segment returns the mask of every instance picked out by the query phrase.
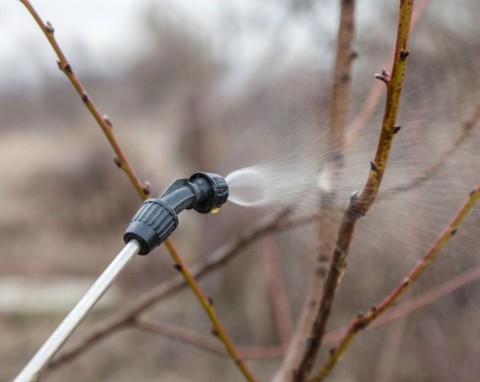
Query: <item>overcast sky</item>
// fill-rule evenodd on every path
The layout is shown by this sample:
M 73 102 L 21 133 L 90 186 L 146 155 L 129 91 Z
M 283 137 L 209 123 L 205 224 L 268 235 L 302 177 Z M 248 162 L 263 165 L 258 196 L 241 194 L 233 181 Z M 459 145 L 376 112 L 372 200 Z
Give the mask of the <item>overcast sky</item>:
M 148 0 L 117 0 L 113 1 L 91 0 L 74 1 L 70 0 L 48 0 L 36 1 L 32 1 L 43 20 L 51 22 L 56 30 L 56 37 L 61 45 L 66 50 L 71 61 L 78 62 L 79 55 L 86 59 L 97 56 L 102 52 L 118 57 L 125 57 L 138 41 L 141 30 L 139 26 L 139 17 L 145 10 Z M 36 79 L 42 70 L 50 71 L 55 62 L 55 58 L 44 37 L 38 27 L 20 2 L 16 0 L 1 0 L 0 5 L 0 79 L 4 84 L 6 79 L 20 77 L 22 82 Z
M 32 3 L 43 20 L 51 22 L 55 29 L 57 40 L 75 66 L 91 63 L 98 67 L 102 60 L 98 61 L 99 57 L 108 57 L 117 69 L 129 63 L 130 58 L 143 49 L 144 42 L 140 37 L 144 34 L 145 30 L 141 23 L 151 4 L 155 4 L 164 14 L 173 19 L 181 17 L 184 24 L 192 26 L 197 32 L 211 34 L 214 24 L 217 1 L 154 0 L 33 0 Z M 24 7 L 18 0 L 0 0 L 0 85 L 19 78 L 21 82 L 36 81 L 45 71 L 52 73 L 55 69 L 55 57 L 45 38 Z
M 236 40 L 235 52 L 243 54 L 233 60 L 238 66 L 252 61 L 259 52 L 269 48 L 269 40 L 273 27 L 264 22 L 268 20 L 273 25 L 283 17 L 282 12 L 275 1 L 266 1 L 259 3 L 255 1 L 237 0 L 190 0 L 32 0 L 33 3 L 43 20 L 51 22 L 56 31 L 56 37 L 75 68 L 84 70 L 93 67 L 96 72 L 110 70 L 114 67 L 117 71 L 128 65 L 131 59 L 145 48 L 145 40 L 140 38 L 146 30 L 141 24 L 142 18 L 153 4 L 165 15 L 206 38 L 214 45 L 216 41 L 225 37 L 222 31 L 225 26 L 225 15 L 231 14 L 232 24 L 241 20 L 238 25 L 229 25 L 230 31 Z M 13 86 L 17 83 L 29 84 L 38 82 L 46 72 L 50 74 L 56 72 L 55 57 L 45 38 L 24 7 L 18 0 L 0 0 L 0 85 L 3 89 Z M 292 47 L 301 47 L 305 42 L 305 28 L 297 25 L 286 32 Z M 320 21 L 323 28 L 334 31 L 336 22 L 335 8 L 327 6 Z M 255 22 L 255 17 L 259 24 L 246 27 L 240 23 L 243 18 Z M 218 18 L 219 13 L 223 15 L 223 19 Z

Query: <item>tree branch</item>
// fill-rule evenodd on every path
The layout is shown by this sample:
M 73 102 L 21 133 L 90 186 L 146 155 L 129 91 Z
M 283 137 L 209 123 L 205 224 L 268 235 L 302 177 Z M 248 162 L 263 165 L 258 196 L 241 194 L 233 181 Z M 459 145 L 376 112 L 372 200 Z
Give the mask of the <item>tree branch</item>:
M 350 127 L 345 140 L 346 147 L 350 147 L 361 133 L 370 119 L 376 109 L 382 98 L 385 88 L 381 83 L 375 82 L 369 93 L 361 111 L 356 116 Z M 412 15 L 410 30 L 412 32 L 421 16 L 429 1 L 430 0 L 418 0 Z M 395 49 L 393 49 L 384 64 L 384 67 L 391 67 L 395 54 Z
M 73 69 L 57 42 L 54 35 L 54 27 L 48 22 L 44 23 L 28 0 L 19 0 L 27 9 L 45 35 L 58 58 L 57 64 L 59 68 L 66 76 L 70 81 L 80 97 L 82 101 L 93 117 L 105 135 L 116 155 L 115 164 L 125 172 L 140 197 L 144 200 L 149 197 L 150 191 L 148 185 L 141 182 L 134 169 L 128 160 L 120 145 L 116 139 L 113 132 L 113 124 L 106 115 L 102 115 L 93 101 L 88 94 L 85 88 L 73 70 Z
M 405 300 L 389 309 L 370 324 L 364 328 L 365 332 L 389 323 L 405 316 L 430 304 L 462 287 L 480 279 L 480 265 L 464 272 L 412 298 Z M 138 318 L 131 325 L 142 330 L 146 330 L 187 343 L 197 346 L 202 349 L 226 356 L 225 349 L 221 345 L 214 341 L 196 333 L 182 328 L 142 318 Z M 284 354 L 285 350 L 284 346 L 279 346 L 257 347 L 250 346 L 245 348 L 238 347 L 239 351 L 245 359 L 264 359 L 280 357 Z M 338 344 L 349 330 L 349 326 L 345 326 L 334 330 L 327 333 L 324 338 L 324 344 Z
M 180 272 L 181 272 L 186 282 L 197 298 L 210 319 L 213 326 L 212 333 L 219 338 L 224 345 L 227 352 L 234 361 L 236 365 L 244 376 L 249 382 L 253 382 L 258 381 L 235 347 L 232 341 L 228 335 L 223 325 L 220 321 L 216 313 L 214 306 L 213 299 L 204 294 L 194 276 L 188 269 L 185 263 L 175 247 L 171 247 L 170 250 L 175 263 L 175 268 Z
M 407 275 L 403 280 L 385 300 L 377 306 L 373 308 L 365 315 L 359 315 L 354 319 L 346 333 L 335 350 L 330 356 L 324 365 L 311 381 L 316 382 L 323 380 L 330 372 L 348 348 L 357 334 L 368 326 L 397 302 L 432 262 L 435 257 L 450 239 L 453 236 L 457 233 L 458 227 L 468 214 L 480 198 L 480 184 L 472 192 L 451 221 L 435 241 L 422 259 Z
M 281 367 L 277 372 L 274 378 L 275 382 L 291 381 L 296 378 L 296 371 L 299 367 L 308 348 L 310 335 L 321 301 L 321 297 L 329 261 L 334 248 L 340 217 L 340 212 L 332 203 L 328 203 L 320 212 L 319 219 L 327 223 L 322 225 L 318 238 L 320 245 L 313 270 L 309 276 L 309 281 L 305 303 L 297 327 L 295 335 L 289 346 L 287 354 Z M 344 139 L 348 116 L 348 100 L 350 93 L 352 64 L 355 54 L 352 48 L 354 35 L 355 0 L 340 0 L 340 15 L 332 89 L 332 95 L 330 111 L 329 147 L 331 155 L 328 164 L 330 172 L 338 172 L 343 165 L 343 159 Z M 335 199 L 335 195 L 331 193 L 328 198 Z
M 133 325 L 136 328 L 154 333 L 190 344 L 207 351 L 209 351 L 222 356 L 228 356 L 224 347 L 217 342 L 203 336 L 193 331 L 177 327 L 173 325 L 163 323 L 143 318 L 142 318 L 135 321 Z M 284 346 L 280 345 L 280 346 L 256 347 L 237 348 L 244 359 L 265 359 L 276 358 L 283 355 L 285 350 Z
M 132 327 L 145 331 L 161 335 L 162 336 L 170 338 L 193 345 L 204 350 L 223 356 L 228 356 L 224 347 L 217 341 L 211 339 L 197 333 L 195 331 L 189 330 L 172 325 L 144 318 L 137 318 L 132 323 Z
M 355 0 L 341 0 L 341 11 L 339 27 L 337 39 L 336 56 L 334 67 L 334 78 L 332 90 L 332 98 L 330 112 L 330 132 L 329 136 L 330 142 L 330 149 L 334 151 L 334 160 L 341 160 L 345 144 L 344 140 L 348 117 L 348 103 L 350 94 L 352 63 L 356 55 L 353 49 L 353 43 L 355 28 L 354 20 L 355 10 Z
M 186 287 L 186 281 L 178 275 L 135 298 L 135 300 L 127 304 L 124 308 L 89 331 L 86 335 L 70 348 L 62 353 L 49 364 L 48 370 L 53 370 L 65 365 L 97 343 L 119 330 L 128 327 L 136 318 L 139 314 L 148 309 L 157 302 L 177 292 Z M 249 228 L 236 238 L 224 244 L 209 255 L 201 262 L 191 267 L 192 275 L 199 280 L 209 273 L 225 265 L 249 245 L 265 235 L 274 231 L 297 227 L 297 220 L 294 225 L 285 224 L 284 220 L 289 214 L 289 210 L 283 210 L 265 218 L 255 225 Z
M 68 78 L 81 98 L 82 101 L 90 112 L 104 133 L 117 156 L 114 163 L 125 172 L 142 200 L 146 199 L 151 192 L 147 184 L 142 184 L 115 137 L 113 133 L 113 126 L 108 117 L 101 114 L 93 101 L 92 101 L 85 88 L 74 72 L 71 65 L 55 39 L 53 26 L 48 22 L 44 23 L 34 8 L 28 0 L 20 0 L 42 30 L 56 54 L 58 58 L 58 67 Z M 171 238 L 166 238 L 165 243 L 171 256 L 185 280 L 190 287 L 209 317 L 219 338 L 224 344 L 228 352 L 237 366 L 248 381 L 254 381 L 256 380 L 252 373 L 241 358 L 227 334 L 216 314 L 210 299 L 206 298 L 196 281 L 187 267 Z
M 292 338 L 293 328 L 292 318 L 288 298 L 280 264 L 277 247 L 273 237 L 268 236 L 263 239 L 263 252 L 265 267 L 266 278 L 269 286 L 269 290 L 272 303 L 274 318 L 277 330 L 282 346 L 286 347 Z
M 388 161 L 390 151 L 395 133 L 398 131 L 395 125 L 397 117 L 407 58 L 409 53 L 408 44 L 411 18 L 414 0 L 400 0 L 395 57 L 391 76 L 386 70 L 382 72 L 381 78 L 387 85 L 387 96 L 383 122 L 375 159 L 371 164 L 371 169 L 365 186 L 361 194 L 352 197 L 342 220 L 332 260 L 325 285 L 321 303 L 309 339 L 308 345 L 298 369 L 295 374 L 295 381 L 304 382 L 312 368 L 322 341 L 338 287 L 345 270 L 345 265 L 357 220 L 366 214 L 373 203 L 378 193 Z

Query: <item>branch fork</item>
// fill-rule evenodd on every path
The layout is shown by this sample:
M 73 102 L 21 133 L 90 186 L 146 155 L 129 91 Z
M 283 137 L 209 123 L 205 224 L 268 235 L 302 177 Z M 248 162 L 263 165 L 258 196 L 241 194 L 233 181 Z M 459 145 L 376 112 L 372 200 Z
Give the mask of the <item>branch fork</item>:
M 313 367 L 324 336 L 337 291 L 346 267 L 346 261 L 357 220 L 366 214 L 377 197 L 388 162 L 395 132 L 398 132 L 396 121 L 400 103 L 400 99 L 406 67 L 406 62 L 411 19 L 414 0 L 400 0 L 394 64 L 392 74 L 384 70 L 375 77 L 387 84 L 387 94 L 382 127 L 374 160 L 371 163 L 371 168 L 364 188 L 359 196 L 351 199 L 341 223 L 327 278 L 325 282 L 320 306 L 311 330 L 312 343 L 316 346 L 309 346 L 305 351 L 301 362 L 295 372 L 294 382 L 305 382 Z M 364 318 L 358 319 L 363 322 Z

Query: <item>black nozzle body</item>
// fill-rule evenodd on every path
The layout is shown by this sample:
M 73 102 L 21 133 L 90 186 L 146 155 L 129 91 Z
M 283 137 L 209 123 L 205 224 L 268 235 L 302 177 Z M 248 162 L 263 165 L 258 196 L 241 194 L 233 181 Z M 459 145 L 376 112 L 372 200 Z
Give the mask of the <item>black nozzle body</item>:
M 146 255 L 154 248 L 162 243 L 176 228 L 178 224 L 178 214 L 185 209 L 193 209 L 201 213 L 209 213 L 213 210 L 222 206 L 228 200 L 228 186 L 224 178 L 216 174 L 199 172 L 194 174 L 188 179 L 180 179 L 174 182 L 159 198 L 146 200 L 142 206 L 137 212 L 133 218 L 124 235 L 124 239 L 125 243 L 133 239 L 137 240 L 140 244 L 142 248 L 140 252 L 141 255 Z

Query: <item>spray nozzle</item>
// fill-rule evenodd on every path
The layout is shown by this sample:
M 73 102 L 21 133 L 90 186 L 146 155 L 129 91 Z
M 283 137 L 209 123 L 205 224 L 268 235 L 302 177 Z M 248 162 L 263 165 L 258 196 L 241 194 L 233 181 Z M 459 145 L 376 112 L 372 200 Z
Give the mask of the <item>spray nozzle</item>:
M 221 207 L 227 200 L 229 193 L 228 186 L 224 178 L 216 174 L 199 172 L 194 174 L 189 179 L 179 179 L 172 183 L 159 198 L 147 199 L 133 218 L 124 235 L 125 244 L 133 239 L 137 240 L 142 248 L 139 254 L 146 255 L 154 248 L 162 243 L 176 228 L 178 224 L 178 214 L 185 209 L 193 209 L 201 213 L 209 213 Z

